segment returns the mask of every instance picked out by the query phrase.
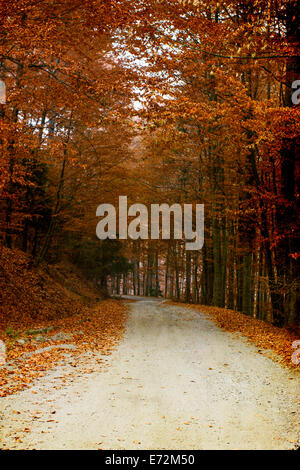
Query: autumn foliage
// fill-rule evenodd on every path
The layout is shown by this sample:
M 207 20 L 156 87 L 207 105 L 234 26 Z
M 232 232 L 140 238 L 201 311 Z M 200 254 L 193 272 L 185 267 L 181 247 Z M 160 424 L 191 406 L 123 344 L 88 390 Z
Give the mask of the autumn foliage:
M 274 360 L 292 369 L 296 369 L 298 365 L 293 363 L 291 359 L 293 352 L 292 345 L 299 337 L 299 330 L 294 330 L 276 327 L 261 320 L 250 318 L 244 314 L 227 309 L 201 305 L 196 306 L 191 304 L 188 307 L 205 314 L 217 324 L 221 328 L 234 334 L 241 334 L 258 347 L 260 353 L 265 353 Z
M 22 252 L 16 252 L 12 254 L 11 250 L 4 249 L 2 256 L 3 263 L 0 284 L 2 296 L 0 308 L 0 339 L 6 343 L 6 363 L 0 367 L 0 396 L 11 394 L 30 385 L 34 379 L 44 374 L 50 367 L 54 367 L 64 356 L 66 352 L 63 348 L 63 344 L 72 342 L 72 349 L 67 351 L 69 360 L 77 361 L 76 357 L 88 350 L 91 355 L 100 352 L 107 356 L 123 334 L 126 317 L 126 308 L 122 303 L 111 300 L 101 300 L 101 292 L 96 290 L 93 285 L 81 277 L 74 267 L 70 269 L 66 264 L 52 267 L 51 273 L 46 272 L 41 269 L 28 269 L 28 260 Z M 58 336 L 56 340 L 55 334 L 63 332 L 66 338 Z M 105 361 L 98 360 L 99 367 L 105 365 Z M 85 367 L 81 357 L 80 366 Z M 38 341 L 42 335 L 42 342 Z
M 0 78 L 6 85 L 6 104 L 0 104 L 0 256 L 1 326 L 19 329 L 32 322 L 69 321 L 82 313 L 82 302 L 61 285 L 59 269 L 54 273 L 53 266 L 69 266 L 67 277 L 72 277 L 70 264 L 101 293 L 155 295 L 220 308 L 218 315 L 227 318 L 226 310 L 242 311 L 249 318 L 266 321 L 278 327 L 299 325 L 299 134 L 299 106 L 292 101 L 293 83 L 300 78 L 299 37 L 299 3 L 295 0 L 190 1 L 64 0 L 60 1 L 0 0 Z M 127 195 L 129 203 L 205 204 L 205 243 L 202 251 L 185 252 L 183 240 L 98 241 L 95 234 L 97 206 L 102 203 L 116 204 L 120 195 Z

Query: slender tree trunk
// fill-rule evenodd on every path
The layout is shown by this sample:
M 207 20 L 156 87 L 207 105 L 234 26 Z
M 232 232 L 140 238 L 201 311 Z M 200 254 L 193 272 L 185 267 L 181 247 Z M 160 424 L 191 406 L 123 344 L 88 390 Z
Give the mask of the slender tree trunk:
M 185 281 L 185 301 L 186 303 L 190 303 L 191 299 L 191 253 L 190 251 L 186 251 L 186 258 Z

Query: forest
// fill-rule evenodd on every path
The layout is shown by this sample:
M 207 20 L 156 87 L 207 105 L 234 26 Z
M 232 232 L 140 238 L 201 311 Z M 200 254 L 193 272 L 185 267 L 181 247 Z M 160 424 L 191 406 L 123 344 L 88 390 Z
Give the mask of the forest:
M 99 463 L 139 468 L 157 463 L 202 466 L 204 450 L 299 450 L 299 377 L 300 351 L 299 242 L 300 58 L 300 0 L 0 0 L 0 450 L 103 450 L 96 454 Z
M 1 173 L 0 182 L 0 276 L 5 276 L 4 262 L 25 257 L 29 273 L 67 260 L 107 295 L 128 294 L 165 297 L 172 300 L 230 309 L 281 327 L 299 325 L 299 249 L 297 245 L 299 230 L 299 102 L 296 81 L 300 79 L 299 32 L 300 3 L 296 0 L 138 0 L 133 2 L 126 0 L 0 0 L 0 73 L 1 87 L 0 122 Z M 103 203 L 117 205 L 120 195 L 127 196 L 130 204 L 205 204 L 205 241 L 202 250 L 185 251 L 185 240 L 99 240 L 96 236 L 96 208 Z M 6 282 L 2 279 L 2 292 Z

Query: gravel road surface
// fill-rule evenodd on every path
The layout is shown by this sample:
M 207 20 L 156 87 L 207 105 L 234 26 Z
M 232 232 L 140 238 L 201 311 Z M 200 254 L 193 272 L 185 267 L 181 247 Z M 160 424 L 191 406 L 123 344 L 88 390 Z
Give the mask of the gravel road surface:
M 102 368 L 92 355 L 77 363 L 67 355 L 64 363 L 39 380 L 33 387 L 17 394 L 1 399 L 1 448 L 20 449 L 243 449 L 292 449 L 299 446 L 299 375 L 280 366 L 264 355 L 245 339 L 221 330 L 206 316 L 180 306 L 172 306 L 155 299 L 143 299 L 129 305 L 130 310 L 125 336 L 115 351 L 107 358 L 106 367 Z M 87 373 L 86 369 L 93 369 L 92 373 Z

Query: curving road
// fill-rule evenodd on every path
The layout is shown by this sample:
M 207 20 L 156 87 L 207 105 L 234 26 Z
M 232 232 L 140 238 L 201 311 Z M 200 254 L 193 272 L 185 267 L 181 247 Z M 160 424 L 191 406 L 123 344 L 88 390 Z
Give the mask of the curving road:
M 299 400 L 299 375 L 283 368 L 264 355 L 258 354 L 257 349 L 242 337 L 236 337 L 220 329 L 206 316 L 178 306 L 171 306 L 158 300 L 143 299 L 131 304 L 126 334 L 119 346 L 108 359 L 108 367 L 100 369 L 94 357 L 87 358 L 88 366 L 95 371 L 86 374 L 87 365 L 77 364 L 76 374 L 70 359 L 39 381 L 35 387 L 13 396 L 2 399 L 2 448 L 41 449 L 291 449 L 299 446 L 299 418 L 297 407 Z

